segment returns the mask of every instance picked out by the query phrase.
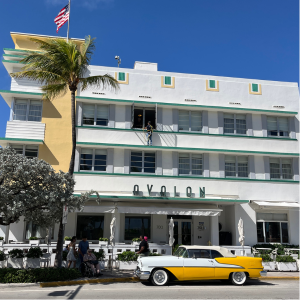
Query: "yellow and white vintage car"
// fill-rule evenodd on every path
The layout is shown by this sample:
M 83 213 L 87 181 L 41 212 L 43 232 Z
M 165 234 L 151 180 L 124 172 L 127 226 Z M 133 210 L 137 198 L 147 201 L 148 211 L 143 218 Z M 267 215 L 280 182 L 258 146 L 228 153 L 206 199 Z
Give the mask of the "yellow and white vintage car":
M 211 246 L 180 246 L 172 256 L 147 256 L 138 258 L 138 264 L 135 275 L 141 279 L 150 280 L 154 285 L 161 286 L 165 285 L 171 280 L 183 281 L 188 280 L 210 280 L 214 279 L 230 281 L 236 285 L 242 285 L 246 282 L 247 278 L 265 276 L 267 272 L 263 270 L 262 259 L 257 257 L 237 256 L 233 255 L 230 251 L 223 247 Z

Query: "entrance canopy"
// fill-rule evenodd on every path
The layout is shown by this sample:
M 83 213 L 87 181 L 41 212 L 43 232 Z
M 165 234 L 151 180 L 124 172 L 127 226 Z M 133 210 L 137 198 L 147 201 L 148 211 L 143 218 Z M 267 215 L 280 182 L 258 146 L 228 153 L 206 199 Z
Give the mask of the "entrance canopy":
M 300 208 L 300 204 L 296 202 L 287 202 L 263 201 L 253 201 L 252 199 L 251 203 L 257 208 L 263 209 L 266 208 L 266 209 L 271 208 L 291 208 L 295 209 Z

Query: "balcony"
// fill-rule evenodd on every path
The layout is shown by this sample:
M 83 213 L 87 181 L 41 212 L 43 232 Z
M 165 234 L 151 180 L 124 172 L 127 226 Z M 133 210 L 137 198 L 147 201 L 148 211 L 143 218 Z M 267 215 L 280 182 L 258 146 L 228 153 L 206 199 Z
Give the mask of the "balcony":
M 45 124 L 40 122 L 18 121 L 8 121 L 7 124 L 5 139 L 21 139 L 38 140 L 43 142 L 45 137 Z

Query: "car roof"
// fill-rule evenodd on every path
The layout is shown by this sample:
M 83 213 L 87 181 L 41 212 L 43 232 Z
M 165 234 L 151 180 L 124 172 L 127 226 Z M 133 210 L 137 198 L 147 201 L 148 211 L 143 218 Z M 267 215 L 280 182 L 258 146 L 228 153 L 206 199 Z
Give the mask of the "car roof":
M 225 257 L 237 257 L 233 254 L 226 248 L 218 246 L 206 246 L 196 245 L 190 246 L 186 245 L 182 245 L 179 247 L 183 247 L 187 249 L 202 249 L 211 250 L 215 250 L 219 252 Z

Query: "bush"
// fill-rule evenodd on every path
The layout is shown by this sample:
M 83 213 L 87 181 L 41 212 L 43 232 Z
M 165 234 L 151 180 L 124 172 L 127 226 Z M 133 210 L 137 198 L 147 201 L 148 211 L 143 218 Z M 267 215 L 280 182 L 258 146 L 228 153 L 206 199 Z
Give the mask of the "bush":
M 134 238 L 133 237 L 132 242 L 140 242 L 140 238 Z
M 270 256 L 269 254 L 262 254 L 260 257 L 262 258 L 262 262 L 272 262 L 273 260 Z
M 105 259 L 105 254 L 104 250 L 100 249 L 99 250 L 98 252 L 93 252 L 97 259 L 97 260 L 101 260 Z
M 139 255 L 132 251 L 126 251 L 120 254 L 118 254 L 117 260 L 120 261 L 126 262 L 133 261 L 137 261 L 138 256 Z
M 43 253 L 40 247 L 31 247 L 28 251 L 28 253 L 26 255 L 27 258 L 41 258 L 43 255 Z
M 29 240 L 39 240 L 39 238 L 37 237 L 30 237 Z
M 9 256 L 12 258 L 24 258 L 24 254 L 22 250 L 20 249 L 12 249 L 12 250 L 8 252 Z
M 150 252 L 148 256 L 161 256 L 161 254 L 156 253 L 152 253 Z
M 71 280 L 76 279 L 82 276 L 78 269 L 58 268 L 48 268 L 26 269 L 2 268 L 4 269 L 0 269 L 0 283 L 26 283 L 47 282 L 56 281 Z
M 276 262 L 287 262 L 285 263 L 292 262 L 296 262 L 294 258 L 293 260 L 293 257 L 285 255 L 281 256 L 278 255 L 276 258 Z
M 99 238 L 99 241 L 103 241 L 108 242 L 108 238 Z
M 4 252 L 0 250 L 0 261 L 4 261 L 6 259 L 5 254 Z
M 65 241 L 71 241 L 72 239 L 72 237 L 66 236 L 64 238 Z
M 5 240 L 3 239 L 5 238 L 0 236 L 0 241 L 3 240 Z
M 284 255 L 285 253 L 284 247 L 285 248 L 292 248 L 299 249 L 299 245 L 283 244 L 257 244 L 252 246 L 252 247 L 257 248 L 271 248 L 273 251 L 276 248 L 278 248 L 277 252 L 279 256 L 280 255 Z M 272 251 L 267 251 L 270 252 Z M 259 249 L 258 251 L 260 251 Z

